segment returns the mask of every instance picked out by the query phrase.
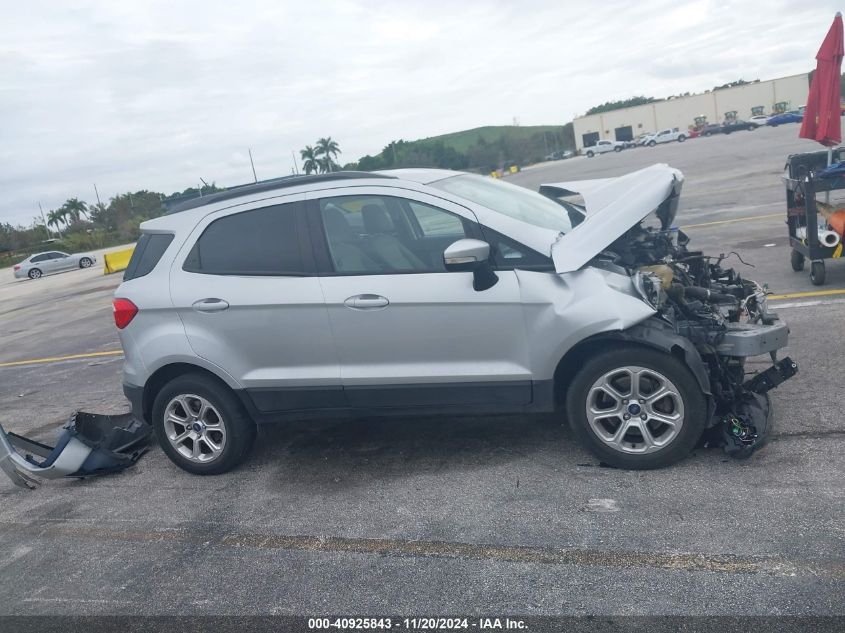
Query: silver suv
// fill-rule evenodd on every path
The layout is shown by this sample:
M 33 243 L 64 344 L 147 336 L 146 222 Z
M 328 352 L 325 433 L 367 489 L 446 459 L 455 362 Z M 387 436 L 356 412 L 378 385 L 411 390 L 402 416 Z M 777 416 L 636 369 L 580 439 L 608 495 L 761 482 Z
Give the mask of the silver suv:
M 651 468 L 667 465 L 685 456 L 708 430 L 734 455 L 746 455 L 764 441 L 771 415 L 767 391 L 796 371 L 787 358 L 752 378 L 745 377 L 745 357 L 774 353 L 787 342 L 787 328 L 767 312 L 761 287 L 720 266 L 720 260 L 687 249 L 687 236 L 671 227 L 683 179 L 680 172 L 661 164 L 618 178 L 544 185 L 538 193 L 479 175 L 428 169 L 293 177 L 239 188 L 202 198 L 141 225 L 142 234 L 114 302 L 114 316 L 125 352 L 124 389 L 136 415 L 151 423 L 166 454 L 181 468 L 200 475 L 226 472 L 244 459 L 254 441 L 257 424 L 288 419 L 354 415 L 442 415 L 562 412 L 582 442 L 603 462 L 620 468 Z

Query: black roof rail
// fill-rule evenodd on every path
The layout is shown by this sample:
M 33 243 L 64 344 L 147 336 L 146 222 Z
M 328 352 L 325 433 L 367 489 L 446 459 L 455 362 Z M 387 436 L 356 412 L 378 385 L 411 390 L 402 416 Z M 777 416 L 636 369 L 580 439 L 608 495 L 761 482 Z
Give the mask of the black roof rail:
M 223 191 L 192 199 L 175 205 L 166 211 L 167 215 L 244 196 L 308 184 L 344 180 L 367 179 L 395 179 L 395 176 L 357 171 L 343 171 L 324 174 L 312 175 L 293 175 L 232 187 Z

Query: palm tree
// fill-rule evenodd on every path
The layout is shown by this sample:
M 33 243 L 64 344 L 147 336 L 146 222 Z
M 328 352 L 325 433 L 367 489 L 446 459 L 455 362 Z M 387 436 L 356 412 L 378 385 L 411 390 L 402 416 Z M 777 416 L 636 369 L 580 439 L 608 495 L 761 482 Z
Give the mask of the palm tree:
M 324 137 L 317 140 L 316 154 L 323 157 L 321 161 L 323 169 L 326 172 L 334 171 L 334 167 L 337 166 L 333 159 L 337 157 L 341 153 L 339 146 L 339 144 L 330 137 Z
M 60 237 L 61 237 L 61 231 L 59 226 L 63 219 L 63 215 L 60 209 L 58 210 L 50 210 L 47 214 L 47 226 L 54 226 Z
M 317 154 L 317 150 L 310 145 L 300 151 L 301 157 L 303 161 L 303 168 L 306 174 L 316 173 L 320 171 L 320 163 Z
M 74 222 L 78 222 L 82 215 L 88 216 L 88 208 L 86 203 L 75 198 L 70 198 L 61 207 L 64 211 L 67 217 L 68 217 Z

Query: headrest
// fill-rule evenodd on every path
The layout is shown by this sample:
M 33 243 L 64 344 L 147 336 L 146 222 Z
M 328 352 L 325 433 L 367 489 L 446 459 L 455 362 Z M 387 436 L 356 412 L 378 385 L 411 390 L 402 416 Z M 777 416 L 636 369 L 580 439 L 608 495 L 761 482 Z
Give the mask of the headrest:
M 362 207 L 362 214 L 363 222 L 366 232 L 370 234 L 391 233 L 394 231 L 394 225 L 392 219 L 384 208 L 378 205 L 372 204 L 367 204 Z
M 322 212 L 323 219 L 327 234 L 330 238 L 339 239 L 354 237 L 354 233 L 347 221 L 343 212 L 334 205 L 325 207 Z

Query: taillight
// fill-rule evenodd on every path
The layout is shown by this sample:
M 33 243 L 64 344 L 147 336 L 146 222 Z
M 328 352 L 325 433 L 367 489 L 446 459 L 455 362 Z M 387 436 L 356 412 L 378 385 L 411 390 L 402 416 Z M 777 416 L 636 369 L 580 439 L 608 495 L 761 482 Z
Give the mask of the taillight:
M 118 298 L 113 300 L 113 309 L 115 324 L 118 329 L 124 329 L 132 320 L 138 312 L 137 306 L 130 300 L 123 298 Z
M 14 267 L 14 271 L 19 271 L 21 268 L 21 266 L 19 265 L 15 265 Z

